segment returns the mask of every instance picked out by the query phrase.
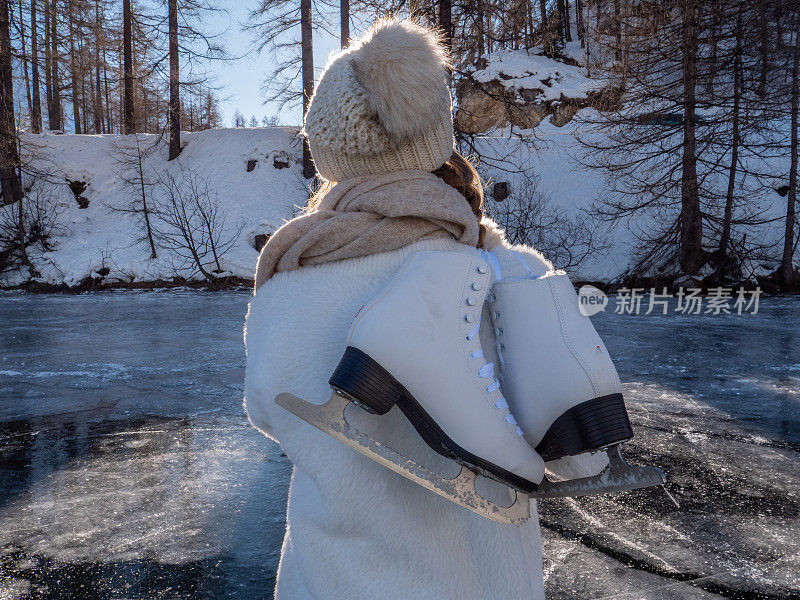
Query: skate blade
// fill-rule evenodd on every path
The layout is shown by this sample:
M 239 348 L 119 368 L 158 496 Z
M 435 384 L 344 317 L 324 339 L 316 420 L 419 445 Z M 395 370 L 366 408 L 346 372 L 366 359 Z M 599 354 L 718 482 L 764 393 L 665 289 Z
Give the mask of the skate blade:
M 484 498 L 476 491 L 475 484 L 478 474 L 464 464 L 456 477 L 449 479 L 431 471 L 413 460 L 361 432 L 347 421 L 344 411 L 351 401 L 335 392 L 324 405 L 315 405 L 288 393 L 279 394 L 275 399 L 276 404 L 327 434 L 400 475 L 437 494 L 480 515 L 501 523 L 520 525 L 530 518 L 530 503 L 528 494 L 509 488 L 515 495 L 514 504 L 505 507 Z
M 544 479 L 532 497 L 540 498 L 577 497 L 581 496 L 614 493 L 656 486 L 665 485 L 666 477 L 661 469 L 651 466 L 642 467 L 629 465 L 621 455 L 619 443 L 605 449 L 609 459 L 609 464 L 599 475 L 588 477 L 554 482 Z

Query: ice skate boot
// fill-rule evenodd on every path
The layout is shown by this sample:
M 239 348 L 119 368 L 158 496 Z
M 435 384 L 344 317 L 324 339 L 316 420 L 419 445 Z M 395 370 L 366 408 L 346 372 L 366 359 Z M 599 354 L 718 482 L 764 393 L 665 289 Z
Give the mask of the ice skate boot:
M 440 454 L 475 468 L 479 473 L 499 480 L 525 492 L 534 492 L 544 473 L 543 461 L 525 441 L 503 397 L 491 363 L 484 361 L 478 333 L 482 308 L 491 282 L 489 265 L 477 250 L 471 254 L 442 251 L 425 251 L 412 254 L 387 286 L 371 302 L 360 309 L 349 331 L 346 350 L 330 381 L 332 388 L 372 412 L 383 415 L 396 404 L 430 447 Z
M 552 489 L 546 480 L 536 494 L 540 497 L 600 493 L 658 485 L 664 483 L 663 472 L 653 467 L 630 467 L 620 456 L 618 444 L 632 438 L 633 433 L 623 399 L 621 382 L 607 350 L 588 317 L 580 313 L 577 295 L 568 276 L 562 272 L 550 272 L 540 277 L 503 277 L 496 259 L 492 256 L 494 282 L 489 298 L 492 319 L 494 325 L 504 393 L 526 439 L 545 461 L 607 448 L 610 465 L 602 475 Z

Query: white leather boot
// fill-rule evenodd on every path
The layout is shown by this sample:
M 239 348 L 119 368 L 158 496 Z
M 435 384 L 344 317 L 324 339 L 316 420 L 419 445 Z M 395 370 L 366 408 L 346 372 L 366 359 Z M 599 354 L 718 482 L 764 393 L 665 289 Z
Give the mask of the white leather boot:
M 623 400 L 621 383 L 607 350 L 588 317 L 580 313 L 577 295 L 567 275 L 552 271 L 537 278 L 532 274 L 502 278 L 496 260 L 492 257 L 495 280 L 489 299 L 501 366 L 503 391 L 527 440 L 546 461 L 607 447 L 631 438 L 633 434 Z
M 475 467 L 482 473 L 508 483 L 524 491 L 534 491 L 544 475 L 543 460 L 526 442 L 502 394 L 491 363 L 485 362 L 478 333 L 482 308 L 491 283 L 490 268 L 479 250 L 470 253 L 439 251 L 417 252 L 409 256 L 393 279 L 373 300 L 359 310 L 348 334 L 347 349 L 330 380 L 333 388 L 372 412 L 384 414 L 397 404 L 425 441 L 438 453 Z

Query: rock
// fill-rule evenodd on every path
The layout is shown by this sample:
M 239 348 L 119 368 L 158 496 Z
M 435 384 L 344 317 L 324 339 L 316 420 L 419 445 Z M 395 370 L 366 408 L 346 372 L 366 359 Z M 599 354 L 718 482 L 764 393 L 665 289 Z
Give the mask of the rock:
M 89 205 L 89 201 L 86 197 L 82 196 L 83 192 L 87 189 L 88 185 L 86 181 L 78 180 L 71 180 L 66 176 L 65 179 L 78 204 L 80 209 L 86 209 Z
M 70 180 L 69 178 L 65 178 L 72 192 L 76 199 L 87 189 L 88 185 L 86 181 L 78 180 Z
M 266 244 L 270 236 L 267 234 L 256 234 L 254 237 L 254 241 L 253 246 L 257 252 L 261 252 L 261 251 Z
M 496 127 L 502 128 L 510 124 L 521 129 L 529 129 L 537 126 L 550 115 L 553 125 L 560 127 L 570 122 L 580 109 L 590 107 L 600 110 L 609 110 L 618 105 L 621 95 L 619 90 L 607 89 L 596 91 L 588 91 L 585 97 L 573 98 L 562 96 L 558 99 L 546 99 L 544 89 L 540 87 L 522 88 L 515 88 L 496 79 L 485 83 L 468 78 L 464 78 L 457 87 L 458 107 L 455 116 L 456 127 L 467 133 L 482 133 Z M 546 85 L 550 81 L 544 80 L 541 84 Z
M 510 192 L 510 187 L 508 182 L 496 182 L 493 187 L 493 199 L 498 202 L 505 200 L 509 196 Z
M 246 172 L 252 172 L 255 168 L 259 160 L 255 159 L 250 159 L 247 161 L 246 168 Z
M 273 160 L 273 165 L 275 169 L 282 169 L 290 167 L 290 159 L 288 153 L 284 151 L 279 151 L 274 154 Z
M 561 127 L 571 121 L 580 108 L 578 104 L 568 103 L 570 104 L 559 104 L 555 109 L 550 119 L 552 124 L 558 127 Z

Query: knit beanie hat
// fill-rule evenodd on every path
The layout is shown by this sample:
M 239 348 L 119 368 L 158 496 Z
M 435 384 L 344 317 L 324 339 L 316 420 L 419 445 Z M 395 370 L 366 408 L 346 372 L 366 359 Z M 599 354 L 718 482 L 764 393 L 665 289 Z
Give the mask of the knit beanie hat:
M 318 173 L 325 179 L 338 182 L 350 177 L 381 174 L 405 170 L 435 171 L 451 157 L 454 146 L 451 100 L 448 84 L 448 55 L 436 32 L 407 20 L 391 19 L 377 22 L 362 39 L 353 41 L 351 46 L 331 56 L 317 85 L 305 118 L 304 130 Z

